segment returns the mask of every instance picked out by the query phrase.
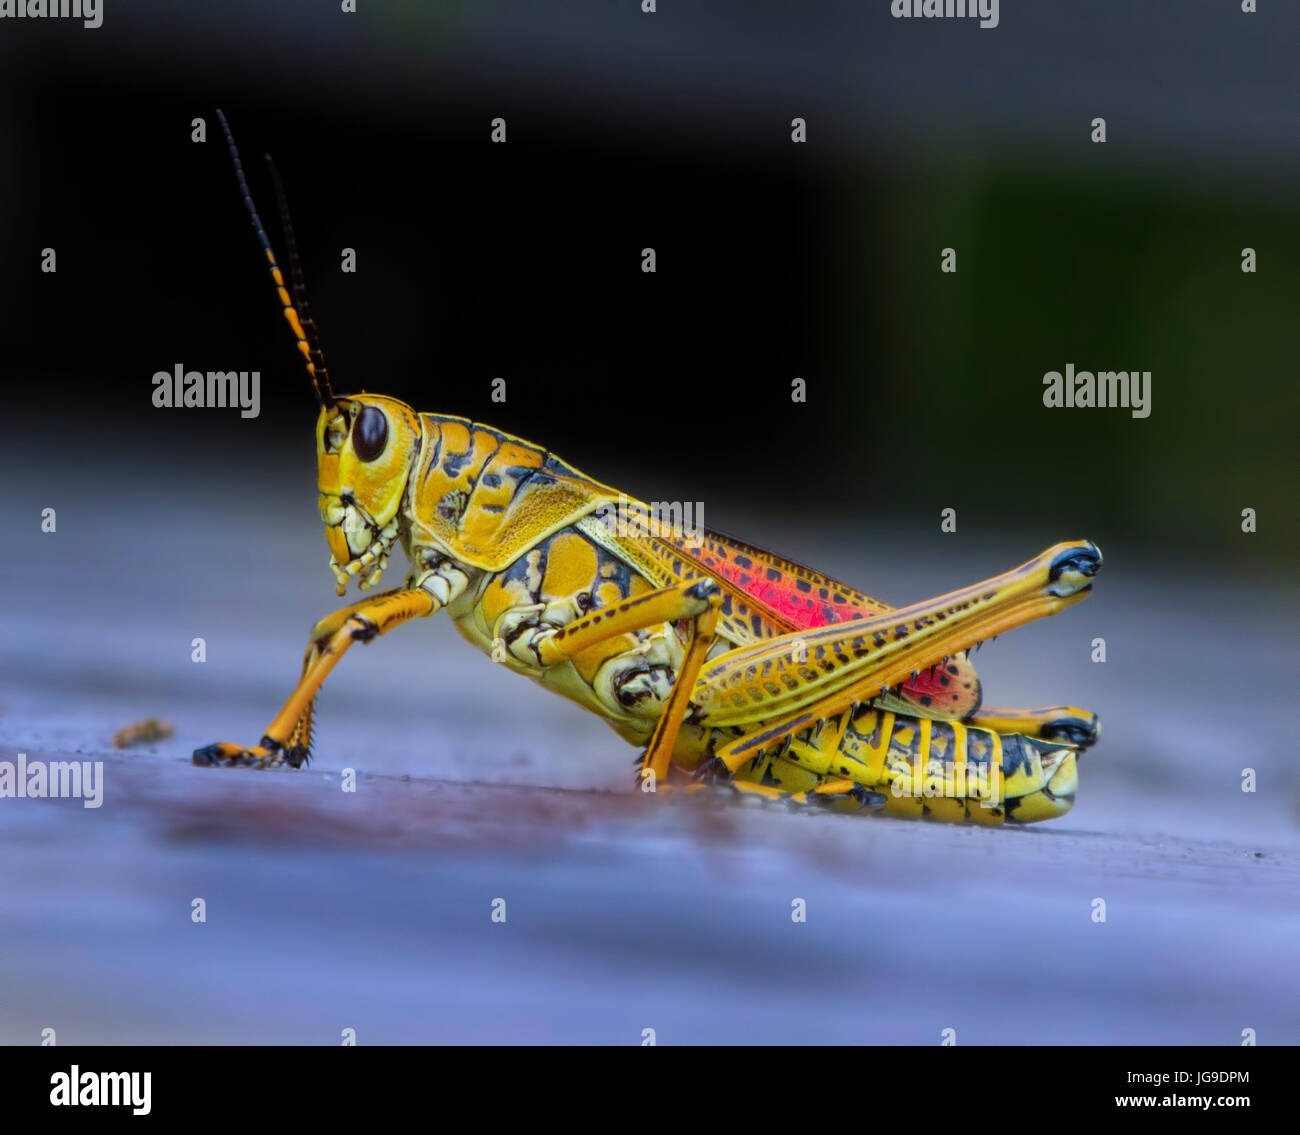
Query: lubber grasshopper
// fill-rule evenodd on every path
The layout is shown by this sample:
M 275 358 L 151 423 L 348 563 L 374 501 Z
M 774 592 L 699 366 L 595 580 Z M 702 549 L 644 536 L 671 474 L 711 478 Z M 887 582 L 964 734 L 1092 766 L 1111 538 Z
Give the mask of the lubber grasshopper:
M 300 766 L 311 754 L 314 700 L 323 682 L 352 643 L 369 641 L 410 620 L 446 610 L 462 635 L 506 666 L 598 713 L 641 750 L 639 774 L 645 788 L 664 784 L 672 767 L 687 790 L 710 784 L 790 804 L 994 823 L 1045 819 L 1068 811 L 1076 788 L 1076 758 L 1098 735 L 1095 715 L 1069 707 L 1017 711 L 982 708 L 980 684 L 967 652 L 982 640 L 1083 600 L 1102 559 L 1091 542 L 1060 543 L 1009 573 L 899 610 L 806 567 L 714 532 L 698 538 L 655 530 L 645 505 L 587 477 L 540 447 L 461 417 L 419 413 L 397 399 L 371 394 L 335 395 L 311 318 L 283 189 L 273 177 L 291 273 L 288 288 L 256 211 L 233 138 L 221 117 L 241 193 L 320 406 L 316 429 L 319 500 L 340 597 L 353 579 L 364 592 L 377 585 L 398 543 L 412 566 L 404 586 L 368 597 L 322 619 L 311 632 L 299 683 L 256 747 L 219 743 L 194 751 L 196 765 Z

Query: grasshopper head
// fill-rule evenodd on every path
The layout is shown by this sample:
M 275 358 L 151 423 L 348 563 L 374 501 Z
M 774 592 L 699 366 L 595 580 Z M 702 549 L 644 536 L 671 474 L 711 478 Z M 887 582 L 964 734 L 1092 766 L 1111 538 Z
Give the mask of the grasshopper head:
M 285 192 L 268 154 L 288 255 L 289 280 L 285 279 L 254 204 L 237 147 L 224 113 L 216 110 L 249 218 L 262 248 L 278 298 L 321 408 L 316 427 L 320 508 L 338 582 L 338 595 L 344 595 L 349 578 L 359 576 L 362 591 L 376 585 L 387 563 L 387 554 L 401 532 L 400 508 L 410 472 L 421 446 L 422 432 L 419 419 L 410 407 L 396 399 L 364 394 L 339 397 L 334 392 L 309 307 Z
M 398 400 L 376 395 L 362 394 L 334 398 L 321 409 L 316 428 L 319 504 L 341 597 L 351 576 L 361 575 L 360 589 L 366 590 L 377 583 L 387 563 L 387 554 L 399 535 L 401 507 L 410 471 L 421 447 L 421 426 L 413 409 Z

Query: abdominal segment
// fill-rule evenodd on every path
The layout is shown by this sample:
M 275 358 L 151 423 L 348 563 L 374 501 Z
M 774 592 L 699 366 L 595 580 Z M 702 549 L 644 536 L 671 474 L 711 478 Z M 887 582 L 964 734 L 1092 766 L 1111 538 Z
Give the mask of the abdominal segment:
M 850 781 L 884 797 L 883 804 L 872 809 L 889 815 L 994 824 L 1045 819 L 1068 811 L 1074 796 L 1075 750 L 1070 746 L 1031 739 L 1018 734 L 1003 734 L 957 722 L 912 718 L 863 704 L 828 719 L 740 769 L 734 777 L 794 794 L 806 792 L 832 781 Z M 829 806 L 857 810 L 862 806 L 847 799 Z

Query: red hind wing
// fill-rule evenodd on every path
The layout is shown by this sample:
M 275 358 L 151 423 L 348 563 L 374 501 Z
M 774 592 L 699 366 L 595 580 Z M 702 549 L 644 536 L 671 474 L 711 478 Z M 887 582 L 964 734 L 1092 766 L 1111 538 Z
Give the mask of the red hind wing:
M 656 537 L 672 549 L 673 556 L 696 567 L 721 583 L 730 601 L 724 600 L 723 614 L 736 626 L 732 608 L 737 603 L 743 605 L 745 616 L 737 629 L 753 640 L 885 614 L 894 608 L 839 581 L 776 554 L 708 529 L 696 540 L 673 534 Z M 903 684 L 890 702 L 901 702 L 900 711 L 950 719 L 970 718 L 978 709 L 981 701 L 980 684 L 973 665 L 964 656 L 955 656 Z

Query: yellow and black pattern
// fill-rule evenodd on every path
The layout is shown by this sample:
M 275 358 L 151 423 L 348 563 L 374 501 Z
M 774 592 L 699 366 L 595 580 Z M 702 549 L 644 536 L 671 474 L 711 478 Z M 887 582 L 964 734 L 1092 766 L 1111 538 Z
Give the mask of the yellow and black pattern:
M 289 255 L 292 298 L 255 208 L 225 116 L 221 116 L 238 184 L 282 306 L 321 403 L 316 429 L 319 505 L 340 597 L 353 580 L 363 591 L 378 585 L 399 542 L 412 565 L 405 584 L 320 619 L 312 633 L 299 682 L 256 746 L 218 743 L 194 751 L 197 765 L 300 765 L 310 757 L 315 696 L 348 647 L 444 609 L 464 636 L 502 665 L 580 703 L 643 749 L 638 777 L 652 788 L 674 766 L 697 775 L 692 788 L 721 781 L 737 792 L 790 803 L 989 823 L 1045 819 L 1066 812 L 1075 796 L 1076 754 L 1098 736 L 1096 716 L 1072 707 L 980 710 L 981 688 L 966 653 L 979 642 L 1084 600 L 1103 561 L 1090 541 L 1065 542 L 992 579 L 896 610 L 807 567 L 715 532 L 667 533 L 649 507 L 587 477 L 540 446 L 464 418 L 417 412 L 403 401 L 374 394 L 334 395 L 307 306 L 287 206 L 275 179 Z
M 648 554 L 675 578 L 716 578 L 725 588 L 719 630 L 735 645 L 744 646 L 782 635 L 865 619 L 894 611 L 893 607 L 799 563 L 707 529 L 698 539 L 664 533 L 646 542 Z M 902 683 L 882 702 L 888 708 L 928 717 L 959 720 L 969 718 L 979 709 L 982 693 L 976 670 L 964 653 L 950 657 L 942 667 L 919 671 Z
M 629 536 L 611 524 L 607 509 L 645 509 L 563 464 L 546 450 L 462 418 L 417 414 L 402 402 L 376 395 L 338 395 L 317 419 L 320 506 L 341 587 L 356 574 L 370 587 L 382 576 L 389 548 L 400 538 L 414 567 L 405 588 L 376 598 L 374 611 L 394 613 L 392 625 L 445 610 L 464 636 L 500 663 L 597 713 L 630 742 L 645 747 L 641 771 L 665 776 L 671 764 L 717 778 L 724 769 L 737 790 L 803 804 L 988 823 L 1035 820 L 1062 814 L 1073 800 L 1076 752 L 1095 737 L 1095 717 L 1080 710 L 991 711 L 987 722 L 943 716 L 944 706 L 899 713 L 899 686 L 927 667 L 938 687 L 967 676 L 957 657 L 974 641 L 1084 599 L 1101 557 L 1090 543 L 1062 544 L 993 579 L 902 609 L 777 634 L 779 619 L 652 537 Z M 315 692 L 350 642 L 372 632 L 355 611 L 351 623 L 326 621 L 334 636 L 307 654 L 302 681 L 256 747 L 219 744 L 195 752 L 199 763 L 267 763 L 306 760 Z
M 410 520 L 416 542 L 429 541 L 450 552 L 467 565 L 500 572 L 544 538 L 615 499 L 618 494 L 568 466 L 546 450 L 492 428 L 461 418 L 420 414 L 423 451 L 411 485 Z
M 245 208 L 266 260 L 269 272 L 286 320 L 294 336 L 296 346 L 304 361 L 318 401 L 322 407 L 329 407 L 335 398 L 319 344 L 317 330 L 309 312 L 288 206 L 278 174 L 271 165 L 283 229 L 289 254 L 293 287 L 297 308 L 288 291 L 270 241 L 265 231 L 248 186 L 239 152 L 224 113 L 218 108 L 217 115 L 226 141 Z
M 1035 821 L 1062 815 L 1072 807 L 1077 784 L 1076 747 L 949 722 L 904 716 L 860 705 L 823 721 L 735 772 L 735 779 L 775 790 L 773 797 L 797 804 L 821 803 L 842 810 L 866 809 L 896 816 L 994 824 Z M 854 792 L 844 785 L 820 802 L 814 791 L 844 783 L 866 791 Z

